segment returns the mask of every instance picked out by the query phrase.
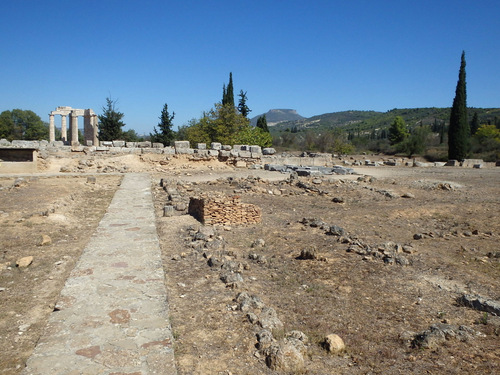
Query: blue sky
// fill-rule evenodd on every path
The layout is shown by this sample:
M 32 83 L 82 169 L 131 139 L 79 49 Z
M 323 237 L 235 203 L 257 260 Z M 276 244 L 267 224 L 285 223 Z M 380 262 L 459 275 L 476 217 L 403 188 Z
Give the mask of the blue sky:
M 0 2 L 0 112 L 17 108 L 34 110 L 44 121 L 48 121 L 48 113 L 59 106 L 94 109 L 99 115 L 108 95 L 117 101 L 117 108 L 124 113 L 125 129 L 134 129 L 140 134 L 149 133 L 157 123 L 164 103 L 175 113 L 174 123 L 177 127 L 199 117 L 221 99 L 223 84 L 228 82 L 229 71 L 233 73 L 235 97 L 242 88 L 247 94 L 251 117 L 275 108 L 292 108 L 307 117 L 324 113 L 347 110 L 372 110 L 385 111 L 393 108 L 448 107 L 452 104 L 462 49 L 466 52 L 468 105 L 476 107 L 500 107 L 500 32 L 498 25 L 500 2 L 496 0 L 344 1 L 292 1 L 272 0 L 237 1 L 76 0 L 66 1 L 13 0 Z

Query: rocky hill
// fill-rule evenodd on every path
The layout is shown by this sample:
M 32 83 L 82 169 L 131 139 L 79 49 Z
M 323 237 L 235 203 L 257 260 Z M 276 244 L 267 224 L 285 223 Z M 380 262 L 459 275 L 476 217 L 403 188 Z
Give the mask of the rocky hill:
M 272 109 L 265 113 L 268 126 L 273 126 L 279 123 L 291 121 L 299 121 L 305 118 L 296 112 L 298 111 L 292 109 Z M 261 114 L 254 117 L 250 120 L 252 125 L 256 125 L 258 118 L 265 114 Z

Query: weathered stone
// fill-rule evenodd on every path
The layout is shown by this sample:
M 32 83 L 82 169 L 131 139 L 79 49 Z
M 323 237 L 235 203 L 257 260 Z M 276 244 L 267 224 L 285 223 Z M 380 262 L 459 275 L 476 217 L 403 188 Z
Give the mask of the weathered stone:
M 464 294 L 457 299 L 458 303 L 471 308 L 481 311 L 487 312 L 495 315 L 500 316 L 500 302 L 489 299 L 484 298 L 479 296 Z
M 43 234 L 39 243 L 40 246 L 46 246 L 52 244 L 52 241 L 50 236 Z
M 226 284 L 233 284 L 243 282 L 243 279 L 240 273 L 238 272 L 234 272 L 228 271 L 230 272 L 225 272 L 221 273 L 220 277 L 221 281 L 225 283 Z
M 165 205 L 163 211 L 163 216 L 165 217 L 169 217 L 174 215 L 174 207 L 171 205 Z
M 279 319 L 275 310 L 271 307 L 264 307 L 259 317 L 259 323 L 262 328 L 271 330 L 278 329 L 283 329 L 283 324 L 280 319 Z
M 327 336 L 323 340 L 322 344 L 323 346 L 328 352 L 333 353 L 337 353 L 341 352 L 345 349 L 345 345 L 344 342 L 341 337 L 336 334 L 331 334 Z
M 266 363 L 269 368 L 274 371 L 280 371 L 288 373 L 300 373 L 304 371 L 304 359 L 302 355 L 292 343 L 286 340 L 280 340 L 279 343 L 272 344 L 269 348 L 265 350 L 266 358 Z
M 212 142 L 211 145 L 211 149 L 214 150 L 221 150 L 222 148 L 222 144 L 218 142 Z
M 326 234 L 331 235 L 338 236 L 342 236 L 345 234 L 345 230 L 341 227 L 336 225 L 331 225 Z
M 254 248 L 260 248 L 265 246 L 265 240 L 264 240 L 260 238 L 256 240 L 252 243 L 251 247 Z
M 266 148 L 262 149 L 262 154 L 265 155 L 274 155 L 276 152 L 277 151 L 273 148 Z
M 273 342 L 274 341 L 272 333 L 268 330 L 264 329 L 256 333 L 257 341 L 258 341 L 257 348 L 257 349 L 262 350 L 269 348 Z
M 468 327 L 462 326 L 457 326 L 439 323 L 431 325 L 429 329 L 417 334 L 410 345 L 415 348 L 433 349 L 440 345 L 444 342 L 453 338 L 457 338 L 461 341 L 467 341 L 473 337 L 474 331 Z
M 27 267 L 32 264 L 33 260 L 33 256 L 28 256 L 26 257 L 20 258 L 20 259 L 16 261 L 16 266 L 20 268 L 24 268 Z
M 315 247 L 311 247 L 306 249 L 301 250 L 301 252 L 297 259 L 304 260 L 312 260 L 317 259 L 317 251 Z

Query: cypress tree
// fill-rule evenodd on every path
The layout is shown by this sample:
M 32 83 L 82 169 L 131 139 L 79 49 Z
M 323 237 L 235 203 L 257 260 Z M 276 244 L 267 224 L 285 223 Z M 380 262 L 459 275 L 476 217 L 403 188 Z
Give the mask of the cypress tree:
M 448 131 L 448 155 L 449 159 L 462 160 L 466 158 L 470 149 L 470 129 L 467 116 L 466 93 L 466 75 L 465 68 L 466 64 L 465 59 L 465 53 L 463 50 L 461 58 L 461 63 L 459 73 L 459 77 L 456 88 L 455 98 L 454 98 L 450 116 L 450 123 Z
M 240 96 L 238 107 L 239 112 L 246 118 L 251 111 L 247 105 L 246 104 L 247 99 L 246 94 L 247 93 L 242 90 L 240 90 L 239 98 Z
M 234 107 L 235 106 L 234 101 L 233 83 L 232 76 L 232 72 L 230 72 L 229 81 L 228 85 L 226 89 L 226 99 L 224 104 L 228 104 Z
M 270 132 L 269 131 L 267 123 L 266 115 L 264 114 L 258 118 L 256 126 L 266 132 Z

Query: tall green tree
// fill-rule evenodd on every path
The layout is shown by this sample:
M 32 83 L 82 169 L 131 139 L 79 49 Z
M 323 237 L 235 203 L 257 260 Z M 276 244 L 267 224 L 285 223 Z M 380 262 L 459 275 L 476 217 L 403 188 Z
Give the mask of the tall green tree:
M 240 97 L 238 107 L 239 112 L 246 118 L 251 111 L 247 105 L 246 103 L 247 101 L 246 91 L 245 93 L 243 90 L 240 90 L 239 97 Z
M 391 145 L 394 145 L 402 142 L 408 137 L 409 133 L 403 118 L 400 116 L 396 116 L 396 117 L 391 125 L 389 129 L 388 136 L 389 141 Z
M 266 115 L 264 114 L 257 119 L 256 127 L 260 128 L 261 129 L 266 132 L 270 132 L 269 131 L 267 123 Z
M 0 114 L 0 138 L 5 138 L 10 141 L 15 140 L 39 140 L 48 139 L 49 134 L 48 125 L 42 121 L 40 117 L 37 114 L 30 110 L 13 109 L 12 111 L 8 110 L 4 111 Z
M 172 129 L 173 125 L 173 121 L 175 114 L 173 111 L 171 116 L 168 111 L 168 107 L 167 103 L 165 103 L 161 113 L 160 118 L 159 116 L 160 121 L 158 124 L 159 132 L 154 126 L 153 133 L 150 134 L 152 142 L 161 143 L 168 147 L 175 138 L 175 131 Z
M 466 73 L 465 69 L 466 65 L 465 57 L 465 53 L 463 50 L 461 57 L 461 63 L 459 73 L 459 77 L 456 88 L 455 96 L 450 116 L 450 123 L 448 131 L 448 155 L 449 159 L 462 160 L 466 158 L 470 151 L 470 129 L 467 116 L 466 91 Z
M 101 107 L 104 114 L 98 115 L 99 121 L 99 128 L 98 137 L 100 141 L 108 141 L 119 140 L 123 136 L 122 127 L 126 125 L 122 120 L 124 114 L 120 112 L 115 108 L 116 100 L 114 102 L 110 97 L 106 97 L 106 106 Z
M 229 78 L 229 82 L 227 86 L 227 88 L 224 84 L 223 91 L 222 105 L 230 105 L 235 108 L 234 99 L 234 92 L 233 85 L 232 72 L 230 72 Z
M 480 125 L 479 120 L 478 114 L 479 113 L 475 112 L 474 113 L 470 126 L 471 135 L 474 135 L 477 131 L 478 130 Z

